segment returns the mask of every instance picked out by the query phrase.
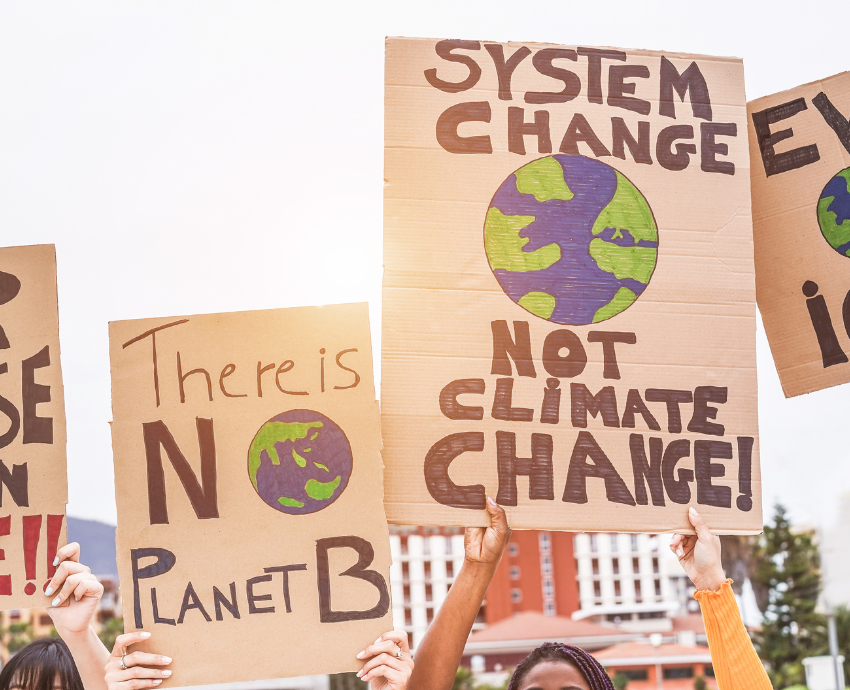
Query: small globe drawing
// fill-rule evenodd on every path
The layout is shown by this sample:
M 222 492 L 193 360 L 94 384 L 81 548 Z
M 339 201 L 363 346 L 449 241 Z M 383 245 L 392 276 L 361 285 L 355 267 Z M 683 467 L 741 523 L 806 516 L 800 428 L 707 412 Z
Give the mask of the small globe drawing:
M 817 206 L 818 223 L 823 236 L 830 245 L 843 256 L 850 256 L 850 168 L 846 168 L 835 175 L 826 185 L 820 195 Z
M 502 183 L 490 203 L 484 227 L 485 251 L 494 276 L 507 296 L 530 313 L 554 323 L 569 325 L 585 325 L 610 319 L 631 306 L 647 287 L 656 266 L 658 246 L 658 231 L 652 211 L 641 191 L 621 173 L 605 163 L 579 155 L 556 154 L 535 160 L 519 168 Z
M 278 415 L 264 423 L 251 442 L 248 453 L 248 474 L 255 490 L 265 503 L 279 511 L 290 514 L 308 514 L 322 510 L 334 502 L 344 491 L 351 475 L 353 462 L 350 444 L 341 428 L 327 417 L 313 410 L 291 410 Z

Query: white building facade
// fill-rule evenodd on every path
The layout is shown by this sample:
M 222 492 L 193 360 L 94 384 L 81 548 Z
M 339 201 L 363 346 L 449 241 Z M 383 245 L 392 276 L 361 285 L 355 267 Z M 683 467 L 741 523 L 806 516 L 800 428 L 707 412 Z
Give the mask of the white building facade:
M 617 624 L 623 628 L 637 632 L 665 631 L 671 628 L 670 618 L 698 612 L 698 604 L 692 597 L 694 588 L 669 548 L 671 535 L 583 533 L 574 535 L 574 544 L 579 592 L 580 610 L 572 616 L 577 619 L 593 618 L 599 621 Z

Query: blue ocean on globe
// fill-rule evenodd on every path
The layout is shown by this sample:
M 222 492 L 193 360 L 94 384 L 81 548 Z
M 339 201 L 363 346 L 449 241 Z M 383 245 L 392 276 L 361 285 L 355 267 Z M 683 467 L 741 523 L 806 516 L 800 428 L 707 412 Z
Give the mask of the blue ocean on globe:
M 341 495 L 348 483 L 352 469 L 352 455 L 349 442 L 341 428 L 327 417 L 313 410 L 291 410 L 268 420 L 255 435 L 248 452 L 248 473 L 255 490 L 265 503 L 279 511 L 290 514 L 305 514 L 317 512 L 331 504 Z
M 557 154 L 532 161 L 508 177 L 495 193 L 488 210 L 484 231 L 485 249 L 493 274 L 508 297 L 531 313 L 558 324 L 582 325 L 600 322 L 615 316 L 633 304 L 647 287 L 656 264 L 658 241 L 657 227 L 650 207 L 643 195 L 622 173 L 600 161 L 582 156 Z

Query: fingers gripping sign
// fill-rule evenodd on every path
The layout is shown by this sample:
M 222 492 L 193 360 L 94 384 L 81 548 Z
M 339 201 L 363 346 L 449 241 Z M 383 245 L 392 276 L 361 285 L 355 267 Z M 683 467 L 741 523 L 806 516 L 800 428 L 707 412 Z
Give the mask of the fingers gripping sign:
M 402 631 L 391 631 L 381 636 L 371 645 L 357 655 L 357 659 L 365 659 L 366 663 L 356 675 L 362 680 L 370 683 L 371 690 L 402 690 L 406 687 L 413 670 L 414 664 L 409 648 L 407 634 Z
M 80 633 L 89 627 L 96 612 L 98 603 L 103 593 L 103 586 L 91 573 L 89 568 L 79 563 L 80 553 L 79 543 L 71 543 L 58 550 L 54 564 L 58 566 L 44 593 L 49 597 L 55 594 L 48 611 L 58 632 Z
M 129 652 L 128 648 L 133 644 L 149 639 L 151 634 L 147 632 L 139 631 L 118 636 L 111 655 L 105 667 L 105 678 L 108 690 L 137 690 L 154 687 L 159 685 L 172 674 L 171 670 L 156 667 L 167 666 L 173 660 L 169 657 L 143 652 Z
M 726 580 L 721 566 L 721 549 L 719 537 L 712 533 L 704 519 L 692 506 L 688 512 L 688 519 L 693 526 L 696 534 L 692 535 L 676 534 L 671 541 L 670 548 L 677 557 L 683 568 L 698 590 L 718 591 Z
M 488 497 L 486 507 L 490 520 L 490 526 L 485 528 L 481 527 L 466 529 L 464 542 L 466 559 L 472 562 L 497 566 L 511 535 L 505 510 L 492 499 Z

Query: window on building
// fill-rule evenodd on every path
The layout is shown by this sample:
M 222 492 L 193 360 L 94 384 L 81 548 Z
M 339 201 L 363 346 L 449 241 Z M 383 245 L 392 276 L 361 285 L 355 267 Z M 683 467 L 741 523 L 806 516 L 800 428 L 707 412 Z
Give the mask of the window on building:
M 39 619 L 39 624 L 42 626 L 52 626 L 53 622 L 50 616 L 46 614 L 42 614 Z
M 634 585 L 635 597 L 636 603 L 642 603 L 642 598 L 641 583 L 639 580 L 635 580 Z
M 633 572 L 637 575 L 640 571 L 639 562 L 639 558 L 635 557 L 632 560 L 632 564 Z
M 619 625 L 623 620 L 621 615 L 617 614 L 607 614 L 605 617 L 605 621 Z
M 598 549 L 597 536 L 596 534 L 591 534 L 590 537 L 590 548 L 592 552 L 597 552 Z
M 594 588 L 594 596 L 598 598 L 599 597 L 601 597 L 601 584 L 598 580 L 593 582 Z
M 638 551 L 638 535 L 632 534 L 630 536 L 631 550 L 634 552 Z
M 539 545 L 541 553 L 549 553 L 551 549 L 551 541 L 550 536 L 548 532 L 541 532 L 539 535 Z
M 610 534 L 610 548 L 612 552 L 616 553 L 618 549 L 618 534 Z
M 450 560 L 446 562 L 446 574 L 447 578 L 453 578 L 454 574 L 453 569 L 454 569 L 454 565 L 453 561 Z
M 599 562 L 597 558 L 593 558 L 591 561 L 592 569 L 592 573 L 595 575 L 599 575 Z
M 664 680 L 684 679 L 693 678 L 694 674 L 694 670 L 692 666 L 680 666 L 676 667 L 663 668 L 662 675 Z
M 509 555 L 512 556 L 518 556 L 519 554 L 519 547 L 517 543 L 510 543 L 509 546 Z
M 551 558 L 548 554 L 541 557 L 541 567 L 543 575 L 550 575 L 552 572 L 552 567 Z
M 707 664 L 703 666 L 703 675 L 706 677 L 715 678 L 715 673 L 712 665 Z
M 659 572 L 659 560 L 657 557 L 653 557 L 652 561 L 653 569 L 653 573 L 658 574 Z
M 408 540 L 406 536 L 401 536 L 400 539 L 401 554 L 403 556 L 408 554 Z
M 426 602 L 432 602 L 433 598 L 432 586 L 430 582 L 425 584 L 425 598 Z
M 554 598 L 554 589 L 553 582 L 551 578 L 544 578 L 543 583 L 543 594 L 544 598 Z
M 621 597 L 621 583 L 619 580 L 615 580 L 614 583 L 614 589 L 615 597 Z
M 513 588 L 511 591 L 511 598 L 513 602 L 518 603 L 522 601 L 522 591 L 518 588 Z
M 664 612 L 662 611 L 652 611 L 648 612 L 639 612 L 638 617 L 639 620 L 660 619 L 665 617 Z
M 656 596 L 660 597 L 662 592 L 661 591 L 661 583 L 660 579 L 656 579 L 654 582 L 655 588 L 655 592 Z
M 510 579 L 515 580 L 519 579 L 520 577 L 520 570 L 519 566 L 511 566 L 509 571 L 510 575 Z
M 450 537 L 446 537 L 444 541 L 445 545 L 445 553 L 448 557 L 453 554 L 453 541 Z
M 648 669 L 644 668 L 639 669 L 616 669 L 616 673 L 621 674 L 631 681 L 644 681 L 648 680 Z
M 612 566 L 613 572 L 614 574 L 618 574 L 620 573 L 620 569 L 619 558 L 613 558 L 612 561 Z
M 548 616 L 554 616 L 556 613 L 556 609 L 554 601 L 546 601 L 544 604 L 544 614 Z

